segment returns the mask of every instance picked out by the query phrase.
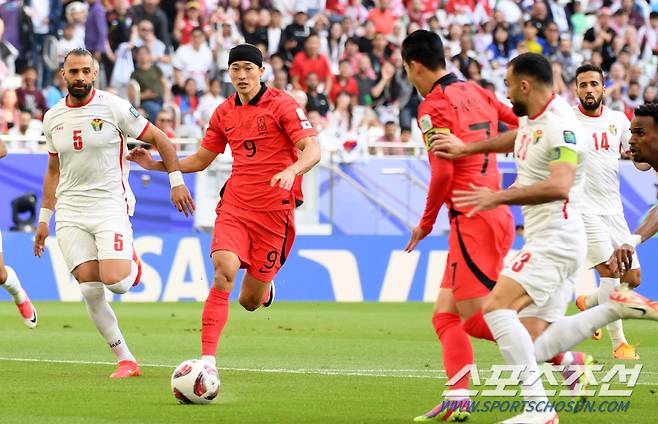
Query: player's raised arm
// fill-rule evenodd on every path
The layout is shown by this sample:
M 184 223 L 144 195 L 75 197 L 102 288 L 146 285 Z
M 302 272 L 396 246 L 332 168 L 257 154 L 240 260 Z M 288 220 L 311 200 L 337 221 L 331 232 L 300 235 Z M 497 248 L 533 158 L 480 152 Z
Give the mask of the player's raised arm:
M 185 185 L 180 168 L 179 162 L 173 145 L 166 135 L 160 129 L 153 125 L 149 125 L 141 136 L 140 140 L 154 146 L 161 155 L 163 167 L 169 174 L 171 189 L 171 197 L 172 203 L 176 206 L 179 211 L 184 213 L 186 217 L 193 214 L 195 207 L 194 202 L 189 191 Z
M 276 185 L 289 191 L 292 187 L 296 176 L 303 175 L 314 167 L 321 160 L 321 150 L 315 136 L 311 136 L 303 138 L 296 143 L 296 147 L 302 152 L 297 161 L 281 172 L 273 176 L 271 180 L 271 187 Z
M 40 257 L 44 250 L 45 241 L 49 233 L 49 223 L 54 212 L 56 201 L 55 192 L 59 183 L 60 169 L 59 158 L 57 154 L 49 152 L 47 168 L 44 179 L 43 186 L 42 203 L 39 215 L 39 223 L 35 234 L 34 249 L 34 255 Z

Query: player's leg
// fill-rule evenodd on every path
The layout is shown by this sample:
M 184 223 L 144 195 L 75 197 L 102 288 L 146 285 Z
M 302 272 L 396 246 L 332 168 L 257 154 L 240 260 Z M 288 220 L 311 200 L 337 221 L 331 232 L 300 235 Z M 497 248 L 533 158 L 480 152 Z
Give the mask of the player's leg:
M 601 277 L 600 288 L 591 293 L 583 295 L 579 295 L 576 300 L 576 304 L 581 311 L 598 305 L 600 299 L 606 299 L 615 287 L 619 286 L 619 280 L 614 281 L 605 276 L 601 275 L 601 268 L 610 257 L 613 251 L 613 239 L 603 215 L 583 214 L 582 219 L 585 227 L 587 240 L 587 263 L 589 268 L 595 268 Z M 600 339 L 600 333 L 593 338 Z
M 98 253 L 100 280 L 111 292 L 118 294 L 123 294 L 138 283 L 141 276 L 141 263 L 134 249 L 132 227 L 127 215 L 123 214 L 107 218 L 93 228 Z
M 214 275 L 213 284 L 210 289 L 209 294 L 204 304 L 202 315 L 202 329 L 201 333 L 202 351 L 202 359 L 214 365 L 216 362 L 216 358 L 217 347 L 222 331 L 228 320 L 229 310 L 229 297 L 234 287 L 237 274 L 241 266 L 241 261 L 237 254 L 231 251 L 225 250 L 218 250 L 213 252 L 212 257 L 214 269 Z
M 211 254 L 214 270 L 213 283 L 204 305 L 202 316 L 201 342 L 202 346 L 202 358 L 215 366 L 218 342 L 229 315 L 229 297 L 234 287 L 237 274 L 240 268 L 249 266 L 249 249 L 251 244 L 247 228 L 238 212 L 221 203 L 217 211 L 211 247 Z
M 56 232 L 57 240 L 64 259 L 69 269 L 80 285 L 80 289 L 90 318 L 103 338 L 115 355 L 120 367 L 110 377 L 119 378 L 139 375 L 140 371 L 135 359 L 129 349 L 125 339 L 119 327 L 117 318 L 105 296 L 105 286 L 101 281 L 96 241 L 91 233 L 76 225 L 58 222 Z
M 31 329 L 37 327 L 37 314 L 35 309 L 22 286 L 18 277 L 15 271 L 4 263 L 2 244 L 2 237 L 0 232 L 0 286 L 4 288 L 12 297 L 26 326 Z
M 294 218 L 294 210 L 279 210 L 277 211 L 254 212 L 244 215 L 243 219 L 249 229 L 249 237 L 251 241 L 250 264 L 245 275 L 241 288 L 239 299 L 240 304 L 248 311 L 254 311 L 261 306 L 270 306 L 274 297 L 274 278 L 286 261 L 292 249 L 296 233 Z

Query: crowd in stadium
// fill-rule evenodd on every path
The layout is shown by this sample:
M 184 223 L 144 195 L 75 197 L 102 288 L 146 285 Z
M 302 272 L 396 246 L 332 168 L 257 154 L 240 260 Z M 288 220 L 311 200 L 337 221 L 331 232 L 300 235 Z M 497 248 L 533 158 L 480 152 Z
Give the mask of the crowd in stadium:
M 413 152 L 396 144 L 387 148 L 377 142 L 411 143 L 420 97 L 405 77 L 399 46 L 406 35 L 421 27 L 437 32 L 443 37 L 450 72 L 495 91 L 501 99 L 505 97 L 505 63 L 521 52 L 540 52 L 551 60 L 555 76 L 555 91 L 574 103 L 574 71 L 585 60 L 601 66 L 607 73 L 607 106 L 631 114 L 634 107 L 655 100 L 658 84 L 658 0 L 573 1 L 561 0 L 198 0 L 72 0 L 0 0 L 0 134 L 40 136 L 42 114 L 66 94 L 66 85 L 58 71 L 65 53 L 76 47 L 87 47 L 99 61 L 98 87 L 128 97 L 146 117 L 172 137 L 201 138 L 213 110 L 233 92 L 227 73 L 228 50 L 243 41 L 257 45 L 266 57 L 264 83 L 289 91 L 304 106 L 324 148 L 336 151 L 344 161 L 357 160 L 371 153 L 383 155 Z M 7 143 L 13 151 L 32 151 L 38 144 L 28 140 Z

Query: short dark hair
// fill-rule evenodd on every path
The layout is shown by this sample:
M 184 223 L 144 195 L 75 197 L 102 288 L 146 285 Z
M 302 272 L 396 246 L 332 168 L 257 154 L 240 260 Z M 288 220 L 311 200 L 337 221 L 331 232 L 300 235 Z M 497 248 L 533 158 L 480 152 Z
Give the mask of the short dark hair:
M 601 78 L 602 81 L 606 81 L 605 80 L 604 72 L 602 68 L 598 66 L 593 64 L 588 63 L 580 66 L 576 69 L 575 77 L 577 78 L 580 74 L 587 72 L 595 72 L 600 74 Z
M 530 77 L 539 82 L 545 85 L 553 85 L 553 76 L 552 67 L 549 61 L 542 55 L 534 53 L 523 53 L 510 61 L 510 65 L 512 68 L 512 72 L 515 77 L 525 76 Z
M 88 50 L 84 48 L 76 48 L 72 50 L 71 50 L 66 54 L 64 58 L 64 62 L 66 62 L 67 58 L 70 56 L 88 56 L 92 58 L 93 61 L 93 56 L 91 52 Z
M 646 103 L 641 105 L 634 110 L 635 117 L 636 116 L 649 117 L 653 117 L 654 124 L 658 126 L 658 103 Z
M 445 69 L 446 65 L 445 57 L 445 53 L 441 39 L 436 33 L 425 30 L 416 30 L 404 39 L 402 46 L 401 55 L 405 63 L 409 63 L 413 61 L 420 63 L 429 69 L 433 71 L 440 69 Z

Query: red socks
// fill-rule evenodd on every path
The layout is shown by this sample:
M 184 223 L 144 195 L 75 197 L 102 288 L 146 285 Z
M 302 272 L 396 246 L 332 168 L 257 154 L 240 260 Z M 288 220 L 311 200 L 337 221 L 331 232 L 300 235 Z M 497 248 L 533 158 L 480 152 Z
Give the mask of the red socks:
M 449 380 L 457 374 L 467 365 L 473 364 L 474 360 L 473 355 L 473 350 L 468 335 L 462 326 L 459 315 L 450 313 L 438 313 L 433 315 L 432 319 L 432 323 L 443 348 L 443 361 L 446 374 Z M 470 377 L 470 372 L 462 377 L 458 382 L 450 387 L 451 390 L 462 389 L 468 389 Z
M 202 355 L 215 356 L 220 335 L 228 319 L 229 305 L 228 301 L 230 293 L 213 288 L 211 288 L 207 299 L 205 302 L 202 317 L 202 328 L 201 332 L 202 350 Z
M 476 338 L 494 341 L 494 338 L 485 320 L 484 320 L 482 311 L 479 311 L 474 314 L 464 321 L 463 326 L 464 330 L 470 335 Z

